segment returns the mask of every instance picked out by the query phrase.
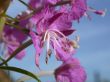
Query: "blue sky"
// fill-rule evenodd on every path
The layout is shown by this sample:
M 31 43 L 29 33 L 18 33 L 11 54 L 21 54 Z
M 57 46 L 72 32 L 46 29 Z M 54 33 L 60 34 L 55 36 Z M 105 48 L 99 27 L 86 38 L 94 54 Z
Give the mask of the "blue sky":
M 95 71 L 101 72 L 100 73 L 102 78 L 106 78 L 109 79 L 110 73 L 110 63 L 109 65 L 110 59 L 110 1 L 108 0 L 88 0 L 88 4 L 93 7 L 97 9 L 107 9 L 107 12 L 105 16 L 103 17 L 97 15 L 92 13 L 90 14 L 92 18 L 92 20 L 91 21 L 84 17 L 80 20 L 80 23 L 74 22 L 73 25 L 77 30 L 77 31 L 73 36 L 72 34 L 71 38 L 76 35 L 78 35 L 80 36 L 80 40 L 79 45 L 80 43 L 80 48 L 78 49 L 76 54 L 75 57 L 79 59 L 81 61 L 82 67 L 83 65 L 87 73 L 87 81 L 89 82 L 93 82 L 93 75 Z M 34 59 L 35 51 L 33 47 L 34 46 L 29 46 L 31 47 L 27 48 L 27 54 L 25 58 L 21 61 L 16 60 L 14 59 L 9 62 L 11 64 L 9 65 L 20 67 L 28 70 L 34 72 L 38 72 L 38 68 L 35 66 Z M 17 13 L 26 9 L 26 7 L 19 3 L 17 3 L 13 2 L 11 7 L 9 9 L 8 14 L 11 16 L 15 17 Z M 54 56 L 48 61 L 50 61 L 48 65 L 45 65 L 43 60 L 44 56 L 41 59 L 40 64 L 41 62 L 41 68 L 44 70 L 45 67 L 45 70 L 49 70 L 54 69 L 59 66 L 60 63 L 55 60 Z M 11 75 L 16 76 L 15 79 L 16 79 L 20 76 L 18 75 L 22 76 L 20 75 L 22 74 L 14 73 Z M 44 54 L 45 50 L 44 51 L 42 54 Z M 25 0 L 23 1 L 28 1 L 26 0 Z M 54 62 L 54 67 L 53 65 Z

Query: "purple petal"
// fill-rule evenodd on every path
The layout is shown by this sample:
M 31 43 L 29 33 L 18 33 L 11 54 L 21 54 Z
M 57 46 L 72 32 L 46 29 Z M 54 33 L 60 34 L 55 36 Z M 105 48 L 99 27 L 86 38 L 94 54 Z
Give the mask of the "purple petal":
M 46 0 L 50 3 L 53 4 L 55 4 L 61 0 Z
M 70 14 L 74 14 L 72 16 L 74 20 L 78 20 L 83 16 L 87 9 L 87 1 L 85 0 L 74 0 L 76 1 L 73 0 L 72 13 Z
M 55 77 L 58 82 L 60 81 L 61 82 L 66 82 L 64 81 L 69 82 L 85 82 L 86 78 L 86 74 L 82 66 L 80 66 L 80 64 L 78 60 L 74 58 L 71 58 L 71 59 L 62 64 L 60 67 L 55 70 Z
M 8 54 L 6 55 L 11 55 L 20 45 L 13 44 L 12 46 L 12 44 L 8 44 L 7 46 L 8 50 Z M 21 60 L 25 55 L 25 51 L 23 50 L 19 52 L 15 57 L 17 59 Z
M 61 46 L 57 45 L 57 43 L 52 43 L 54 44 L 54 48 L 56 52 L 56 55 L 57 59 L 64 62 L 71 58 L 73 54 L 75 54 L 76 51 L 75 50 L 73 47 L 70 47 L 72 46 L 67 43 L 60 43 Z M 67 46 L 69 47 L 66 47 Z M 67 48 L 68 48 L 68 49 L 67 50 Z
M 61 14 L 63 13 L 59 14 L 59 16 L 57 16 L 57 17 L 50 26 L 49 28 L 52 29 L 56 29 L 60 31 L 66 35 L 69 35 L 73 33 L 74 31 L 75 30 L 71 28 L 72 26 L 72 21 L 68 19 L 68 14 L 63 14 L 65 13 Z
M 8 26 L 5 26 L 4 30 L 5 36 L 6 37 L 10 38 L 11 35 L 16 38 L 16 40 L 20 43 L 21 43 L 27 39 L 27 35 L 23 33 L 23 32 L 16 29 L 17 28 L 12 28 Z
M 35 34 L 34 32 L 30 31 L 30 35 L 31 35 L 34 46 L 36 50 L 36 60 L 35 61 L 37 66 L 39 66 L 39 57 L 42 50 L 41 42 L 40 37 Z

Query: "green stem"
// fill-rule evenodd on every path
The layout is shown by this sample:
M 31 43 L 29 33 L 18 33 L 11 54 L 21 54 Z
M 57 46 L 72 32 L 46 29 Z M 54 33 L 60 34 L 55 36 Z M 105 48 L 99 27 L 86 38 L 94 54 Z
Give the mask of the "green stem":
M 65 0 L 67 1 L 62 1 L 57 3 L 54 5 L 51 6 L 55 6 L 53 7 L 63 5 L 71 3 L 71 0 Z
M 19 20 L 17 20 L 17 19 L 5 14 L 6 17 L 16 22 L 19 22 Z
M 0 17 L 0 35 L 2 33 L 6 20 L 7 19 L 3 16 L 4 17 Z
M 3 63 L 5 60 L 6 59 L 3 59 L 0 55 L 0 59 Z M 8 74 L 10 77 L 10 71 L 8 69 Z M 8 67 L 8 63 L 6 63 L 5 66 Z
M 27 7 L 32 10 L 35 10 L 25 2 L 22 0 L 17 0 Z

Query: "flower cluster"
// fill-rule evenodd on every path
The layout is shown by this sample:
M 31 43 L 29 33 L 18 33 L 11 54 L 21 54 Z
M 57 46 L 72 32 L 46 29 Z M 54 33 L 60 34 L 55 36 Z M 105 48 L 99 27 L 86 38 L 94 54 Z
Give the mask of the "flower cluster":
M 74 21 L 78 21 L 79 22 L 81 17 L 85 16 L 90 17 L 88 14 L 90 11 L 100 15 L 104 15 L 105 14 L 105 10 L 98 10 L 98 11 L 92 8 L 87 5 L 87 0 L 29 0 L 29 4 L 28 2 L 29 7 L 27 11 L 17 16 L 16 19 L 20 21 L 18 22 L 14 22 L 14 24 L 16 24 L 22 27 L 24 27 L 19 29 L 28 29 L 29 31 L 29 37 L 30 35 L 36 50 L 36 54 L 35 61 L 36 64 L 39 68 L 39 58 L 41 54 L 42 50 L 46 43 L 46 55 L 45 62 L 48 63 L 48 60 L 52 53 L 52 51 L 58 61 L 62 61 L 63 64 L 58 68 L 55 71 L 55 77 L 57 82 L 85 82 L 86 78 L 86 74 L 83 68 L 80 64 L 78 60 L 72 56 L 75 54 L 77 45 L 77 41 L 80 39 L 74 40 L 75 41 L 69 39 L 68 36 L 72 34 L 76 31 L 73 27 L 72 23 L 74 23 Z M 16 49 L 27 39 L 27 35 L 13 27 L 8 26 L 10 25 L 5 25 L 5 26 L 3 30 L 1 34 L 0 32 L 0 50 L 2 46 L 5 51 L 5 54 L 3 51 L 3 54 L 10 55 Z M 24 50 L 17 54 L 16 57 L 17 59 L 21 59 L 25 54 Z M 26 18 L 29 14 L 33 15 L 29 18 Z M 32 10 L 34 10 L 34 13 L 32 14 Z M 39 10 L 39 12 L 36 12 L 36 10 Z
M 67 37 L 72 34 L 75 30 L 76 29 L 72 28 L 72 22 L 76 20 L 78 20 L 83 16 L 86 11 L 87 7 L 86 5 L 86 1 L 79 0 L 73 1 L 72 1 L 68 4 L 60 6 L 57 8 L 50 6 L 59 2 L 60 0 L 57 1 L 57 0 L 52 1 L 50 0 L 41 1 L 41 0 L 35 4 L 34 0 L 30 0 L 29 4 L 32 5 L 33 8 L 36 8 L 37 5 L 44 5 L 42 10 L 34 15 L 33 16 L 30 20 L 31 26 L 35 26 L 35 31 L 37 32 L 37 36 L 36 34 L 32 29 L 32 27 L 31 28 L 30 34 L 32 38 L 34 45 L 36 49 L 36 62 L 37 66 L 39 66 L 39 62 L 38 64 L 40 54 L 45 43 L 46 43 L 47 48 L 46 63 L 48 60 L 49 56 L 50 56 L 52 51 L 53 51 L 56 58 L 60 61 L 66 62 L 69 58 L 70 59 L 75 52 L 74 44 L 73 41 L 69 40 Z M 80 4 L 80 8 L 79 6 Z
M 80 65 L 79 61 L 77 60 L 78 59 L 72 58 L 71 59 L 62 64 L 60 67 L 55 70 L 55 77 L 58 82 L 85 82 L 86 78 L 86 74 L 84 70 Z
M 27 26 L 28 24 L 29 19 L 24 20 L 24 16 L 25 18 L 29 13 L 31 11 L 25 11 L 21 13 L 16 16 L 16 20 L 19 20 L 19 22 L 15 21 L 17 22 L 12 22 L 14 21 L 10 22 L 13 24 L 7 25 L 9 24 L 5 24 L 3 29 L 0 33 L 0 50 L 1 54 L 5 57 L 5 59 L 9 58 L 12 53 L 28 38 L 28 36 L 20 30 L 19 29 L 24 29 L 29 27 Z M 21 59 L 25 56 L 25 50 L 22 50 L 22 51 L 18 53 L 15 57 L 15 58 L 20 60 Z M 18 30 L 16 27 L 13 27 L 14 24 L 15 26 L 18 25 L 19 26 Z M 10 21 L 8 18 L 6 22 Z
M 35 32 L 31 28 L 30 34 L 32 38 L 34 46 L 35 46 L 36 50 L 36 65 L 39 66 L 39 56 L 41 55 L 42 47 L 43 49 L 45 42 L 46 44 L 46 60 L 45 60 L 47 64 L 48 59 L 53 51 L 55 56 L 57 59 L 58 60 L 63 62 L 63 64 L 55 71 L 55 75 L 57 82 L 84 82 L 86 78 L 86 74 L 84 70 L 80 65 L 78 61 L 74 58 L 72 56 L 75 52 L 75 42 L 68 39 L 68 36 L 72 34 L 76 30 L 72 27 L 72 23 L 75 21 L 79 21 L 82 16 L 90 16 L 86 13 L 89 11 L 91 11 L 95 13 L 100 15 L 104 15 L 104 11 L 98 11 L 92 8 L 87 6 L 87 1 L 85 0 L 70 0 L 70 3 L 63 5 L 61 5 L 56 8 L 53 6 L 50 5 L 54 5 L 61 1 L 62 0 L 43 0 L 45 1 L 39 0 L 30 0 L 29 5 L 33 8 L 37 8 L 43 5 L 43 9 L 39 12 L 34 14 L 33 16 L 30 20 L 31 24 L 35 27 Z M 37 36 L 36 33 L 34 33 L 37 32 Z
M 6 57 L 4 58 L 8 58 L 21 44 L 27 39 L 27 35 L 25 34 L 21 31 L 12 26 L 6 24 L 4 27 L 5 28 L 1 31 L 0 36 L 0 50 L 1 48 L 0 52 L 2 52 L 2 54 Z M 21 17 L 19 14 L 16 18 L 20 20 L 20 21 L 18 25 L 23 27 L 24 25 L 24 28 L 27 23 L 26 21 L 28 20 L 23 21 L 25 20 L 23 20 L 22 22 Z M 23 50 L 17 54 L 15 58 L 20 59 L 22 59 L 25 55 L 25 51 Z

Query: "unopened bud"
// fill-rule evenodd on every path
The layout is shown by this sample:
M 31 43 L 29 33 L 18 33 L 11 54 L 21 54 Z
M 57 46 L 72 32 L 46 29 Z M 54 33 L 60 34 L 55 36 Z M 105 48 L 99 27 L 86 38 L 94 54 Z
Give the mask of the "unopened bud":
M 77 42 L 78 41 L 73 40 L 72 42 L 71 40 L 71 46 L 72 44 L 73 48 L 79 48 L 79 46 Z

